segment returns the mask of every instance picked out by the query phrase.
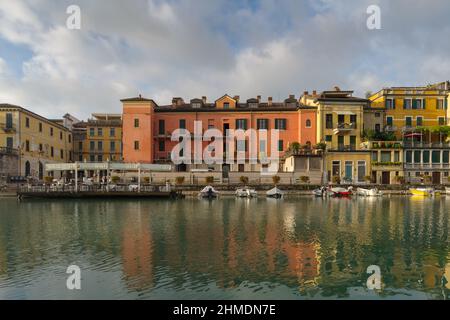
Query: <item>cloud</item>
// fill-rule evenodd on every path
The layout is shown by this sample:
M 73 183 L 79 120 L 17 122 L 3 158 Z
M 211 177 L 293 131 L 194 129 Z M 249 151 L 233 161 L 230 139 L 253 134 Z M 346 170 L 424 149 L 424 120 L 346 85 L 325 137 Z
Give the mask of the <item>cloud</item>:
M 68 112 L 85 119 L 91 112 L 121 112 L 120 99 L 140 93 L 161 103 L 169 103 L 172 96 L 182 96 L 186 99 L 207 95 L 211 101 L 225 93 L 240 95 L 244 98 L 259 95 L 283 99 L 289 94 L 299 95 L 303 90 L 322 90 L 337 85 L 342 88 L 354 89 L 359 96 L 387 85 L 416 85 L 445 80 L 450 71 L 446 55 L 450 48 L 450 22 L 445 18 L 450 9 L 450 2 L 443 0 L 410 2 L 405 0 L 365 0 L 356 2 L 321 0 L 248 1 L 208 0 L 190 1 L 186 0 L 78 1 L 81 10 L 82 30 L 70 30 L 65 27 L 67 16 L 66 9 L 73 1 L 28 0 L 0 1 L 0 37 L 15 50 L 25 47 L 32 54 L 21 62 L 22 73 L 11 73 L 13 63 L 4 57 L 0 62 L 0 102 L 20 104 L 46 116 L 56 117 Z M 381 7 L 382 29 L 370 31 L 366 27 L 366 7 L 375 3 Z

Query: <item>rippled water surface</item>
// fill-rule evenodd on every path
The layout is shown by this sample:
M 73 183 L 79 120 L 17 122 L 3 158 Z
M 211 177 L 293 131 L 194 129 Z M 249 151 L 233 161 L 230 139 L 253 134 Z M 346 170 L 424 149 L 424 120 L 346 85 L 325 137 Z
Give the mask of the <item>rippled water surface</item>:
M 283 200 L 262 199 L 177 200 L 61 200 L 57 201 L 0 199 L 0 299 L 277 299 L 445 299 L 450 297 L 449 211 L 450 198 L 425 199 L 410 197 L 390 197 L 375 199 L 318 199 L 303 197 Z M 82 274 L 81 290 L 66 290 L 67 267 L 73 264 L 80 266 Z M 366 284 L 368 276 L 366 270 L 369 265 L 379 265 L 382 275 L 382 289 L 378 291 L 368 290 Z

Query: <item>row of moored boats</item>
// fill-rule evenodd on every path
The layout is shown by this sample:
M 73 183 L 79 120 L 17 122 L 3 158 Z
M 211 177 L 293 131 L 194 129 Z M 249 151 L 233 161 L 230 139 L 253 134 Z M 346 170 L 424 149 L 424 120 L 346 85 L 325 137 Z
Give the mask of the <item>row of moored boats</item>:
M 259 196 L 255 189 L 253 189 L 246 187 L 236 189 L 235 194 L 236 197 L 245 198 L 253 198 Z M 219 195 L 221 193 L 209 185 L 200 190 L 199 197 L 206 198 L 217 198 Z M 282 198 L 285 192 L 276 187 L 274 187 L 266 192 L 266 197 L 273 198 Z

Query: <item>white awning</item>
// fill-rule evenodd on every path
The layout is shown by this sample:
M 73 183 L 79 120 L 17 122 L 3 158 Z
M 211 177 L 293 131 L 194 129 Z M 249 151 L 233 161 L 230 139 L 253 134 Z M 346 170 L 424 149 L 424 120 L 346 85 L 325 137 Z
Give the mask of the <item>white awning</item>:
M 351 111 L 335 111 L 333 112 L 341 115 L 354 115 L 357 114 Z

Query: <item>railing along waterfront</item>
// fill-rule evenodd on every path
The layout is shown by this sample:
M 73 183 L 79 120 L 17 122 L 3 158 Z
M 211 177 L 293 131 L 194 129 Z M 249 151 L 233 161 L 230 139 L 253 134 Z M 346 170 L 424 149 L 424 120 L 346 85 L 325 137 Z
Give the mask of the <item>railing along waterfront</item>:
M 64 185 L 25 185 L 19 186 L 18 191 L 24 193 L 56 193 L 79 192 L 89 192 L 94 193 L 99 192 L 103 193 L 106 192 L 110 193 L 133 192 L 171 192 L 170 187 L 169 189 L 164 185 L 149 185 L 141 184 L 140 186 L 136 185 L 107 185 L 103 184 L 85 185 L 78 185 L 77 191 L 74 184 L 66 184 Z

